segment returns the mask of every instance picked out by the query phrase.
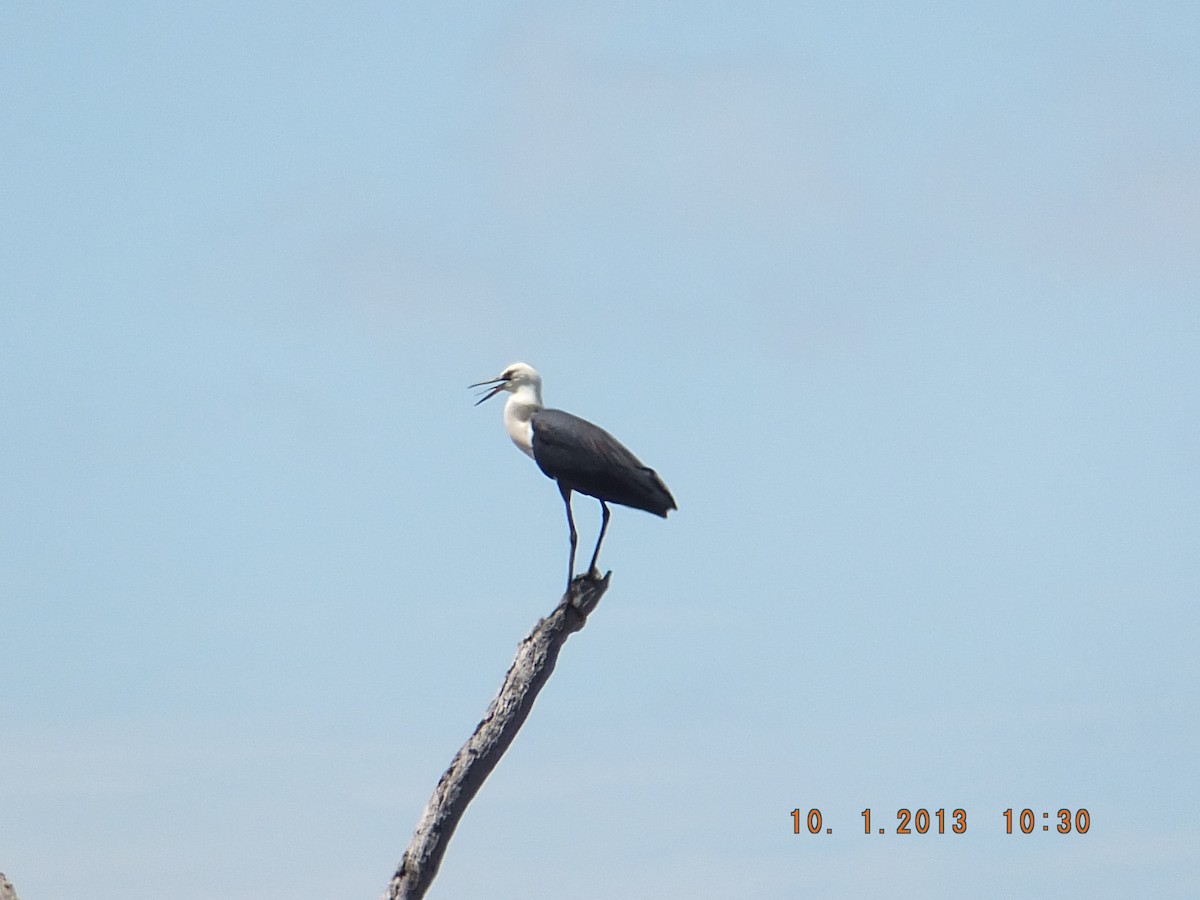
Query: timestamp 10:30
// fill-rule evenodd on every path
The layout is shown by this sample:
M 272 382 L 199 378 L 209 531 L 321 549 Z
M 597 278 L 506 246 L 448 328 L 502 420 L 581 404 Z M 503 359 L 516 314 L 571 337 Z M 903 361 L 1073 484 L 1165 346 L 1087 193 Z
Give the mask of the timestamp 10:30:
M 952 810 L 948 815 L 946 809 L 929 810 L 921 808 L 915 811 L 903 807 L 895 813 L 898 823 L 893 833 L 901 835 L 934 833 L 946 835 L 948 824 L 950 834 L 964 834 L 967 829 L 967 812 L 960 808 Z M 1090 829 L 1090 813 L 1085 807 L 1074 810 L 1061 808 L 1054 814 L 1057 821 L 1053 829 L 1060 834 L 1076 833 L 1085 835 Z M 1006 834 L 1014 834 L 1014 825 L 1020 833 L 1029 834 L 1037 831 L 1038 813 L 1028 808 L 1018 811 L 1010 808 L 1002 812 Z M 804 827 L 811 834 L 832 834 L 832 828 L 824 827 L 822 812 L 816 808 L 808 810 L 807 815 L 798 808 L 791 812 L 794 834 L 801 834 Z M 872 832 L 872 809 L 866 808 L 861 812 L 864 834 L 886 834 L 888 829 L 881 827 Z M 1040 813 L 1040 819 L 1047 820 L 1040 830 L 1050 832 L 1050 813 L 1046 811 Z

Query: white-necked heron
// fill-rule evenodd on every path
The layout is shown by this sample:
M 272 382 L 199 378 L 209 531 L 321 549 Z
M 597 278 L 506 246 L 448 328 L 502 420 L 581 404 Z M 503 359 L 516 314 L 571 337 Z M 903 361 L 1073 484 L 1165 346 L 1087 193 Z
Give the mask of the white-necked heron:
M 511 392 L 504 408 L 504 426 L 516 446 L 532 458 L 546 476 L 556 481 L 565 504 L 569 528 L 570 544 L 568 589 L 573 578 L 577 536 L 571 508 L 571 493 L 575 491 L 597 498 L 602 508 L 602 523 L 588 572 L 589 578 L 596 570 L 596 565 L 610 517 L 609 502 L 646 511 L 665 518 L 669 511 L 677 508 L 671 493 L 653 469 L 642 464 L 635 455 L 604 429 L 564 411 L 544 408 L 541 395 L 542 379 L 538 372 L 527 364 L 518 362 L 508 366 L 499 377 L 469 386 L 488 388 L 475 405 L 503 391 Z

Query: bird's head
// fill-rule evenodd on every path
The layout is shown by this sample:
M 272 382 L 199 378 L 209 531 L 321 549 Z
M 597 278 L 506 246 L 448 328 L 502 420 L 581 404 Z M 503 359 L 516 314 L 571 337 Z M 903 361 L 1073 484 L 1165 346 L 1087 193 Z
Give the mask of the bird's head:
M 535 369 L 523 362 L 517 362 L 510 365 L 496 378 L 471 385 L 469 387 L 487 387 L 475 405 L 479 405 L 502 391 L 507 391 L 515 393 L 522 388 L 528 386 L 532 388 L 536 396 L 540 399 L 542 382 L 541 376 Z

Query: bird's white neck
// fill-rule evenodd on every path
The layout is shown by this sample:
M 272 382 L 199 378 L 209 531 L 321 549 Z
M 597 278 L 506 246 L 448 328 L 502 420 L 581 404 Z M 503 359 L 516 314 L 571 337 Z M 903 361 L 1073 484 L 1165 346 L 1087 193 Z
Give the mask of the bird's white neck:
M 507 432 L 516 446 L 532 458 L 533 457 L 531 416 L 543 407 L 540 391 L 534 384 L 523 384 L 507 399 L 504 409 L 504 421 Z

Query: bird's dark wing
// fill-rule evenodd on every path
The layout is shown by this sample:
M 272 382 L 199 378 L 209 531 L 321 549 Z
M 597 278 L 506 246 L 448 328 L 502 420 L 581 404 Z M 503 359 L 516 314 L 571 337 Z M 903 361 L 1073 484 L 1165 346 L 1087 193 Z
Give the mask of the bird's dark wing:
M 569 413 L 554 409 L 542 409 L 532 415 L 533 447 L 534 460 L 546 475 L 577 491 L 607 501 L 647 511 L 665 517 L 668 511 L 676 508 L 673 497 L 653 469 L 645 466 L 623 445 L 604 429 Z

